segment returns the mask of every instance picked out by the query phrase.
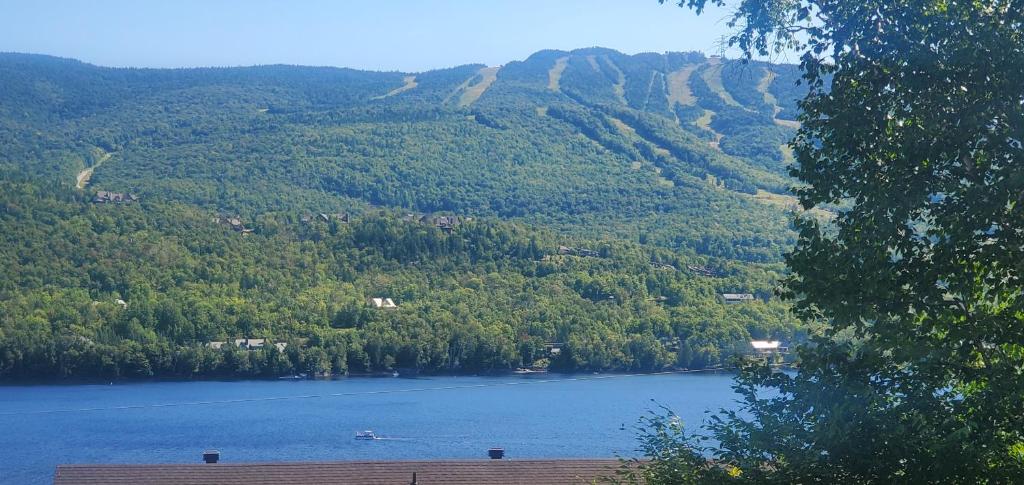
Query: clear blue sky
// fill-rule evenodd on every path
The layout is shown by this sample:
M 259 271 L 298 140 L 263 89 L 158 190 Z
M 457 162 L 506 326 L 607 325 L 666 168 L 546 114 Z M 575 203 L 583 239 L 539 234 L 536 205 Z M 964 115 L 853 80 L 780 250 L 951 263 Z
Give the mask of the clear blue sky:
M 94 0 L 68 1 L 40 0 L 0 0 L 3 24 L 0 34 L 0 51 L 29 52 L 69 57 L 104 66 L 168 67 L 229 66 L 276 63 L 337 66 L 379 70 L 419 71 L 468 63 L 503 64 L 546 48 L 567 49 L 595 46 L 611 47 L 627 53 L 701 50 L 708 53 L 717 53 L 720 38 L 727 31 L 725 10 L 712 10 L 699 17 L 674 5 L 661 5 L 655 0 L 396 0 L 278 1 L 177 0 L 159 1 Z

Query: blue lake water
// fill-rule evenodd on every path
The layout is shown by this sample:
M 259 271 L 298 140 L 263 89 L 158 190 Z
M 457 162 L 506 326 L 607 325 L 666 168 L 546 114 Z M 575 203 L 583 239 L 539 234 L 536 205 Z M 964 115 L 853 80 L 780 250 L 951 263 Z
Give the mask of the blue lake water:
M 730 374 L 700 373 L 638 376 L 559 376 L 545 375 L 490 377 L 355 378 L 326 381 L 153 382 L 105 385 L 9 386 L 0 388 L 0 483 L 49 483 L 58 463 L 198 463 L 205 448 L 219 449 L 222 462 L 485 458 L 487 447 L 504 447 L 508 458 L 635 456 L 637 419 L 660 404 L 672 408 L 689 427 L 699 425 L 706 417 L 705 411 L 735 406 Z M 354 440 L 355 431 L 369 429 L 388 439 L 372 441 Z

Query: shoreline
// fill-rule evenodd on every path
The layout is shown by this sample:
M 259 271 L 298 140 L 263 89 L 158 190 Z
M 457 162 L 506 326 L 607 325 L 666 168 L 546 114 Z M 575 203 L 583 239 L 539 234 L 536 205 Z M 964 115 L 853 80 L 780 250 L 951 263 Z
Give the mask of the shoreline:
M 50 386 L 62 387 L 67 386 L 112 385 L 155 383 L 186 382 L 260 382 L 335 381 L 350 379 L 400 379 L 411 380 L 452 377 L 519 377 L 525 379 L 547 378 L 556 379 L 566 379 L 587 376 L 648 376 L 672 374 L 681 374 L 734 373 L 737 368 L 714 367 L 702 369 L 669 369 L 661 371 L 639 372 L 620 371 L 598 372 L 579 371 L 575 372 L 561 372 L 551 371 L 523 373 L 517 373 L 513 371 L 484 373 L 421 373 L 394 376 L 392 372 L 364 373 L 350 373 L 342 375 L 300 377 L 296 376 L 262 377 L 162 377 L 99 379 L 42 379 L 4 380 L 0 381 L 0 388 L 19 387 Z M 784 366 L 780 368 L 791 368 L 791 366 Z

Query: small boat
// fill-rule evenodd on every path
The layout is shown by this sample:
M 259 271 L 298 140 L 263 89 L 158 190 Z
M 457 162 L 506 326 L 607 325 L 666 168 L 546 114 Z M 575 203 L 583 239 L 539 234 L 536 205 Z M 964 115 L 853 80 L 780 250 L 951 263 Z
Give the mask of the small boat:
M 355 439 L 360 440 L 376 440 L 381 439 L 371 430 L 362 431 L 356 432 Z

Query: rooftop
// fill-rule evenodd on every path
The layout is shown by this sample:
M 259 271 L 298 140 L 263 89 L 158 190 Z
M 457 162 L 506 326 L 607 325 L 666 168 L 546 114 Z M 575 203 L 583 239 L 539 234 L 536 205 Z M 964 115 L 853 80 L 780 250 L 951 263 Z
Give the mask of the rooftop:
M 131 485 L 266 484 L 327 484 L 406 485 L 412 483 L 413 473 L 416 473 L 416 483 L 421 485 L 438 484 L 581 484 L 590 483 L 599 476 L 612 476 L 620 464 L 618 460 L 610 459 L 523 460 L 484 460 L 449 461 L 367 461 L 191 464 L 108 465 L 61 465 L 57 467 L 54 479 L 54 485 L 90 484 Z

